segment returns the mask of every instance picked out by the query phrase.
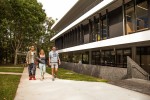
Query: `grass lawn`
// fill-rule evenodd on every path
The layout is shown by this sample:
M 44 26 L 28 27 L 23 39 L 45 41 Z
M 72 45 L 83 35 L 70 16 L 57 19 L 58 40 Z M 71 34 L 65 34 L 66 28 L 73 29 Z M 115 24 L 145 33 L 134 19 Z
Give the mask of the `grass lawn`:
M 18 88 L 18 83 L 19 85 L 21 74 L 20 76 L 16 75 L 2 75 L 1 73 L 0 78 L 0 100 L 13 100 L 15 96 L 17 88 Z
M 0 72 L 9 72 L 22 73 L 24 68 L 23 67 L 19 68 L 10 68 L 4 67 L 6 68 L 0 67 Z
M 72 71 L 61 68 L 59 68 L 57 77 L 61 79 L 73 80 L 80 81 L 85 81 L 98 82 L 107 82 L 107 80 L 94 77 L 90 76 L 77 73 L 76 73 Z M 47 68 L 47 72 L 51 74 L 51 68 Z
M 0 67 L 22 67 L 22 64 L 15 65 L 11 64 L 7 65 L 0 65 Z

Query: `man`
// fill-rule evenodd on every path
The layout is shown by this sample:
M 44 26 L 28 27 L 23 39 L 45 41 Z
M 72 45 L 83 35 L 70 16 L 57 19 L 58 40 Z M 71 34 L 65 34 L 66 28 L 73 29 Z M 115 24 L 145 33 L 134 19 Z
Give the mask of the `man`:
M 49 52 L 49 65 L 51 65 L 52 70 L 51 74 L 52 72 L 52 80 L 53 82 L 55 77 L 56 77 L 58 70 L 58 63 L 60 65 L 61 64 L 58 52 L 56 51 L 56 47 L 55 46 L 51 48 L 53 49 Z
M 36 63 L 35 65 L 36 61 L 37 54 L 34 47 L 35 46 L 31 46 L 30 51 L 28 51 L 26 58 L 26 62 L 29 66 L 28 65 L 29 76 L 29 80 L 33 80 L 31 79 L 36 80 L 35 76 L 36 72 Z

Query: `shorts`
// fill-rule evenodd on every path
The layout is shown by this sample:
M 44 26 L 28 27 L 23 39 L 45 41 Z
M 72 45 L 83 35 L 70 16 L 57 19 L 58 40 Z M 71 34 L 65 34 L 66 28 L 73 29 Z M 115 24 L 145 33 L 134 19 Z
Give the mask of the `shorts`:
M 51 68 L 58 68 L 58 63 L 51 63 Z

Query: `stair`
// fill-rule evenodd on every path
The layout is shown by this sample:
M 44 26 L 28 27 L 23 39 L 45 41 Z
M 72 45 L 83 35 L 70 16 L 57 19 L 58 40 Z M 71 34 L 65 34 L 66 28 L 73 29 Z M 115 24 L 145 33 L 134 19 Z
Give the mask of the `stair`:
M 132 79 L 118 80 L 120 81 L 108 82 L 111 84 L 121 87 L 135 91 L 149 95 L 150 95 L 150 81 L 142 79 L 130 78 Z

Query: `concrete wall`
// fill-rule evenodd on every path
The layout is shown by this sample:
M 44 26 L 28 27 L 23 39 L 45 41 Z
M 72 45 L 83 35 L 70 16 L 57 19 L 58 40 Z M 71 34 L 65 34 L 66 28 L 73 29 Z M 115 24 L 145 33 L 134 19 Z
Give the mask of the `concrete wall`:
M 130 78 L 137 78 L 147 80 L 149 80 L 149 77 L 150 75 L 143 69 L 134 61 L 129 57 L 127 57 L 127 77 Z
M 108 66 L 100 66 L 94 65 L 84 64 L 72 63 L 66 62 L 62 62 L 61 67 L 63 67 L 63 68 L 71 70 L 78 73 L 89 75 L 101 78 L 106 79 L 110 81 L 120 80 L 121 79 L 125 79 L 127 75 L 127 69 L 125 68 L 110 67 Z

